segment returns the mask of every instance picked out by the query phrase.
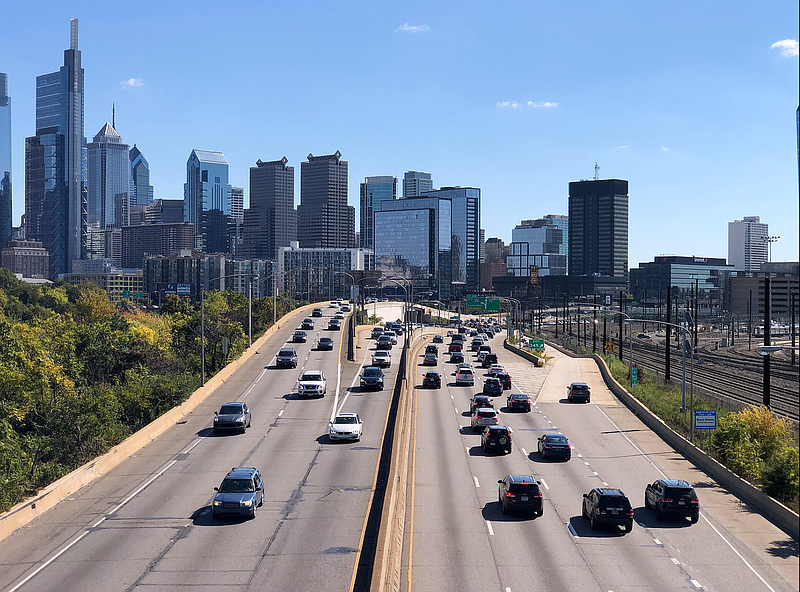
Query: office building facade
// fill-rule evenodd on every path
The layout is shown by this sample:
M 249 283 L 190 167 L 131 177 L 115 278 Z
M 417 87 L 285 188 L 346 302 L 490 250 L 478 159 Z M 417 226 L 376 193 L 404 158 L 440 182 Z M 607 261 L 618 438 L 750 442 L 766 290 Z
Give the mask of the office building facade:
M 345 273 L 368 270 L 371 265 L 372 250 L 357 248 L 303 248 L 296 242 L 289 247 L 280 247 L 277 262 L 278 281 L 277 288 L 280 292 L 287 291 L 292 298 L 310 301 L 339 298 L 351 299 L 354 295 L 353 282 Z
M 763 326 L 765 302 L 765 279 L 768 274 L 770 278 L 770 290 L 769 299 L 772 322 L 786 323 L 791 320 L 792 293 L 794 295 L 795 323 L 800 319 L 800 265 L 796 262 L 763 263 L 757 273 L 735 272 L 729 281 L 729 304 L 726 308 L 738 317 L 739 323 L 751 318 L 753 327 Z
M 40 241 L 23 241 L 11 240 L 7 246 L 2 249 L 2 266 L 25 278 L 47 279 L 49 273 L 49 254 Z
M 380 210 L 382 201 L 397 199 L 397 177 L 389 176 L 372 176 L 365 178 L 364 182 L 360 184 L 360 211 L 359 244 L 361 248 L 374 249 L 374 213 Z
M 297 240 L 297 212 L 294 206 L 294 167 L 288 165 L 288 160 L 285 156 L 281 159 L 273 161 L 256 161 L 256 166 L 250 168 L 250 206 L 244 213 L 244 235 L 242 255 L 246 257 L 276 260 L 280 247 L 288 247 L 292 242 Z
M 87 208 L 86 177 L 86 140 L 84 136 L 84 74 L 81 64 L 81 53 L 78 47 L 78 20 L 71 19 L 70 46 L 64 53 L 64 64 L 59 71 L 36 77 L 36 134 L 25 139 L 25 169 L 26 173 L 25 198 L 26 238 L 41 241 L 50 254 L 50 278 L 71 270 L 72 261 L 86 258 L 86 212 Z
M 214 252 L 228 253 L 231 249 L 230 240 L 230 228 L 232 220 L 231 186 L 229 182 L 229 167 L 223 152 L 206 150 L 193 149 L 187 162 L 187 180 L 184 186 L 184 221 L 193 223 L 195 231 L 195 245 L 198 250 L 209 253 Z
M 184 200 L 178 199 L 170 199 L 156 198 L 145 210 L 145 223 L 150 224 L 157 224 L 162 223 L 166 224 L 179 223 L 184 221 L 184 216 L 183 212 L 184 206 Z
M 569 276 L 588 277 L 627 278 L 628 270 L 628 181 L 619 179 L 607 179 L 569 182 L 569 203 L 568 260 Z
M 405 171 L 403 178 L 403 198 L 416 197 L 420 196 L 429 191 L 434 191 L 433 182 L 431 174 L 418 171 Z
M 719 258 L 688 256 L 656 256 L 653 261 L 640 263 L 638 267 L 630 270 L 630 289 L 635 302 L 650 304 L 660 302 L 665 303 L 668 287 L 672 286 L 672 300 L 680 305 L 689 301 L 696 285 L 698 290 L 700 306 L 704 309 L 716 309 L 722 306 L 725 300 L 725 291 L 728 280 L 737 270 L 735 266 L 728 264 L 724 258 Z
M 567 255 L 561 253 L 563 242 L 563 230 L 547 218 L 535 220 L 524 220 L 512 230 L 512 237 L 511 250 L 506 262 L 508 274 L 521 277 L 530 277 L 530 266 L 538 267 L 538 276 L 559 275 L 567 275 Z
M 131 206 L 146 206 L 152 203 L 154 196 L 154 190 L 152 185 L 150 185 L 150 170 L 148 162 L 136 144 L 129 151 L 130 170 L 129 195 L 129 202 Z
M 0 249 L 7 247 L 12 239 L 12 217 L 13 213 L 12 186 L 11 178 L 12 172 L 11 127 L 11 105 L 8 90 L 8 83 L 7 74 L 0 72 Z
M 87 146 L 87 225 L 96 225 L 103 229 L 112 226 L 119 228 L 130 224 L 129 198 L 130 184 L 129 156 L 128 145 L 123 143 L 120 136 L 110 123 L 106 123 Z
M 341 153 L 337 150 L 334 154 L 319 156 L 308 155 L 307 161 L 301 163 L 301 200 L 297 212 L 297 234 L 300 248 L 351 248 L 355 246 L 355 208 L 348 205 L 348 162 L 341 159 Z
M 176 251 L 194 248 L 194 232 L 193 225 L 188 222 L 181 222 L 176 224 L 147 224 L 136 226 L 127 226 L 122 229 L 122 266 L 128 268 L 142 268 L 144 259 L 148 255 L 162 255 L 167 256 Z
M 728 262 L 736 268 L 748 273 L 758 272 L 762 263 L 768 262 L 769 250 L 768 233 L 768 224 L 760 222 L 760 216 L 746 216 L 741 220 L 731 221 L 728 225 Z

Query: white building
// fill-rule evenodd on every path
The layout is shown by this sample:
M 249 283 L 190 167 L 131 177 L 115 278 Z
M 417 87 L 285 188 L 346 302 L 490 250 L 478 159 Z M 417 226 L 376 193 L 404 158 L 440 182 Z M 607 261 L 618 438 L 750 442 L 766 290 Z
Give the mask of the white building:
M 768 262 L 769 247 L 768 240 L 768 224 L 760 222 L 760 216 L 747 216 L 742 219 L 729 222 L 728 227 L 728 264 L 733 265 L 735 269 L 742 270 L 746 272 L 758 272 L 762 263 Z
M 290 247 L 281 247 L 278 251 L 278 291 L 289 291 L 294 298 L 312 301 L 337 298 L 354 298 L 356 288 L 352 288 L 353 280 L 344 274 L 371 269 L 373 252 L 371 249 L 354 248 L 300 248 L 298 241 L 293 241 Z

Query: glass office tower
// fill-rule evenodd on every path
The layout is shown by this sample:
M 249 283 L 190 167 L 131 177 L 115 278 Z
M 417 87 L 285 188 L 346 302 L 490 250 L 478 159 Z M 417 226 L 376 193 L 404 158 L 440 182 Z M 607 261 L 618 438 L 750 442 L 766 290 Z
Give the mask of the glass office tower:
M 130 224 L 129 196 L 130 184 L 130 174 L 128 145 L 123 143 L 121 137 L 110 123 L 106 123 L 94 137 L 93 141 L 87 145 L 87 170 L 88 174 L 87 193 L 87 225 L 97 225 L 101 230 L 111 227 L 121 228 Z
M 206 253 L 229 253 L 231 246 L 229 242 L 229 227 L 232 215 L 231 192 L 232 188 L 229 182 L 229 167 L 223 152 L 206 150 L 193 149 L 187 162 L 187 181 L 184 186 L 184 220 L 194 224 L 196 240 L 196 248 Z
M 408 171 L 404 174 L 403 181 L 403 198 L 422 196 L 426 192 L 433 190 L 433 183 L 431 173 L 416 171 Z
M 359 240 L 361 248 L 374 249 L 374 212 L 380 211 L 382 201 L 397 199 L 397 177 L 389 176 L 373 176 L 365 178 L 365 182 L 360 184 L 360 231 Z
M 150 183 L 150 173 L 149 164 L 135 143 L 133 147 L 129 152 L 130 168 L 130 177 L 129 200 L 131 206 L 144 205 L 149 205 L 153 202 L 154 194 L 153 186 Z
M 11 107 L 8 93 L 7 74 L 0 72 L 0 249 L 7 247 L 12 235 L 12 209 L 11 158 Z

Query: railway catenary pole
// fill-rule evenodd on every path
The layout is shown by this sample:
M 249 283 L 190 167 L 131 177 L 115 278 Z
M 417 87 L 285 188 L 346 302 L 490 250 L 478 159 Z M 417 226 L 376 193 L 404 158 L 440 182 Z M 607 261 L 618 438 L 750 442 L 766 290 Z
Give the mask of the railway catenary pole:
M 752 334 L 752 289 L 749 290 L 748 311 L 748 350 L 751 350 Z
M 770 285 L 770 279 L 769 274 L 766 274 L 764 280 L 764 346 L 771 346 L 771 329 L 770 324 L 771 320 L 770 315 L 771 302 Z M 763 405 L 770 409 L 770 355 L 768 354 L 763 356 Z
M 619 315 L 619 357 L 620 361 L 624 361 L 623 358 L 623 315 Z M 620 291 L 619 296 L 619 304 L 620 312 L 623 312 L 623 291 Z
M 665 381 L 670 381 L 670 345 L 671 329 L 668 324 L 671 323 L 671 293 L 672 289 L 670 285 L 667 290 L 666 321 L 668 325 L 667 330 L 667 337 L 665 341 Z
M 695 276 L 695 284 L 694 311 L 694 348 L 696 349 L 698 345 L 698 336 L 699 314 L 699 278 Z
M 598 295 L 594 294 L 593 301 L 594 306 L 593 311 L 593 324 L 592 347 L 592 352 L 596 354 L 597 328 L 597 296 Z
M 791 309 L 790 316 L 790 323 L 791 345 L 791 365 L 794 366 L 796 359 L 795 344 L 796 346 L 795 337 L 795 292 L 790 290 L 790 305 Z

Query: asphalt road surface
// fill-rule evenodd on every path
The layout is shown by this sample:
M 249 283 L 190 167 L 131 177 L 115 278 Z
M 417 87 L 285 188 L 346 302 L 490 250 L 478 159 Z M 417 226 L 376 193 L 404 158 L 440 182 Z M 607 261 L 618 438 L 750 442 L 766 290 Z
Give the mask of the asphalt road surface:
M 402 590 L 523 592 L 532 590 L 605 592 L 695 590 L 780 592 L 798 589 L 798 545 L 793 540 L 761 516 L 754 513 L 660 440 L 608 391 L 593 360 L 570 358 L 548 348 L 554 359 L 541 369 L 502 348 L 502 335 L 494 338 L 491 346 L 514 380 L 514 389 L 493 400 L 501 413 L 501 423 L 513 428 L 511 455 L 485 456 L 480 445 L 480 435 L 470 429 L 469 398 L 481 390 L 484 371 L 476 367 L 476 387 L 455 387 L 454 364 L 439 362 L 444 381 L 442 389 L 416 389 L 414 409 L 413 451 L 409 468 L 409 494 L 413 509 L 407 520 Z M 658 522 L 653 512 L 642 507 L 645 485 L 663 477 L 686 479 L 695 486 L 702 508 L 700 521 L 692 526 L 686 518 Z M 622 488 L 634 507 L 635 527 L 626 535 L 618 528 L 593 531 L 581 514 L 582 494 L 604 485 Z M 508 474 L 532 474 L 542 481 L 545 514 L 537 519 L 501 513 L 496 482 Z M 543 461 L 537 451 L 537 438 L 543 433 L 564 433 L 574 447 L 571 461 Z M 588 381 L 593 391 L 591 404 L 570 404 L 565 400 L 566 386 L 573 381 Z M 512 392 L 527 392 L 536 403 L 531 413 L 506 413 L 506 396 Z M 427 367 L 418 366 L 418 384 Z
M 187 418 L 121 464 L 0 543 L 0 591 L 94 592 L 136 590 L 272 590 L 349 590 L 368 507 L 397 364 L 387 370 L 385 391 L 361 393 L 357 383 L 360 365 L 371 353 L 373 341 L 360 340 L 356 363 L 346 362 L 346 332 L 327 331 L 327 320 L 335 311 L 325 305 L 306 344 L 293 344 L 299 355 L 298 369 L 275 369 L 274 357 L 306 314 L 296 314 L 266 344 Z M 212 520 L 210 507 L 214 491 L 228 471 L 235 466 L 255 466 L 262 472 L 265 483 L 264 503 L 254 520 Z M 245 400 L 253 412 L 252 426 L 245 434 L 215 436 L 211 429 L 213 413 L 223 402 Z M 359 443 L 330 443 L 326 425 L 335 411 L 358 412 L 364 421 L 364 435 Z M 325 371 L 328 394 L 322 399 L 298 400 L 295 382 L 304 368 Z M 377 313 L 391 320 L 401 315 L 400 305 L 380 304 Z M 317 352 L 314 344 L 319 336 L 334 337 L 335 351 Z M 393 362 L 398 360 L 402 339 L 393 350 Z

